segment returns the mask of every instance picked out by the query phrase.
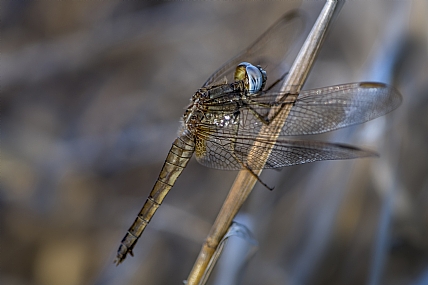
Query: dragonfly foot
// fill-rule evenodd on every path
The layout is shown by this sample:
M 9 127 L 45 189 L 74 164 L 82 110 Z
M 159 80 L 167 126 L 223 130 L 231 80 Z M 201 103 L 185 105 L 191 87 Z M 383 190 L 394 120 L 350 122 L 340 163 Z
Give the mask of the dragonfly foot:
M 260 183 L 269 190 L 272 191 L 274 190 L 274 187 L 271 187 L 266 184 L 259 178 L 258 179 L 259 183 Z
M 248 165 L 245 165 L 245 168 L 256 178 L 259 183 L 260 183 L 269 190 L 271 191 L 274 190 L 274 187 L 271 187 L 269 186 L 261 180 L 259 176 L 255 173 L 253 171 Z

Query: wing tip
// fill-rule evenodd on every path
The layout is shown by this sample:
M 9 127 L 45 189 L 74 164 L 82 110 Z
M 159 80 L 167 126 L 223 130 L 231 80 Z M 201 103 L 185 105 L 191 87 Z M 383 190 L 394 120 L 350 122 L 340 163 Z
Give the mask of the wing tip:
M 388 86 L 387 84 L 378 82 L 360 82 L 359 85 L 360 87 L 365 88 L 387 88 Z
M 371 88 L 379 88 L 386 89 L 390 90 L 387 92 L 391 95 L 389 96 L 388 96 L 390 103 L 390 107 L 385 110 L 386 111 L 383 115 L 388 113 L 394 110 L 400 106 L 403 100 L 403 98 L 400 92 L 393 86 L 384 83 L 378 82 L 360 82 L 358 87 L 370 89 Z

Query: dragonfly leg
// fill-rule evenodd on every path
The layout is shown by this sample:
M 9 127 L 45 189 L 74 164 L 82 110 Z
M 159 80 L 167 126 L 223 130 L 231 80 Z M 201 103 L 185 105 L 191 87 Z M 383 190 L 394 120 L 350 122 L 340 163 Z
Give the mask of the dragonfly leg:
M 230 152 L 235 160 L 238 161 L 241 166 L 250 172 L 257 180 L 260 183 L 269 190 L 271 190 L 271 191 L 275 188 L 269 186 L 260 179 L 260 178 L 252 169 L 248 164 L 243 162 L 242 160 L 237 157 L 235 148 L 233 146 L 233 142 L 232 145 L 231 149 L 232 148 Z
M 271 191 L 274 190 L 274 187 L 271 187 L 269 186 L 261 180 L 259 176 L 255 173 L 254 172 L 247 164 L 243 164 L 243 167 L 251 173 L 251 175 L 255 177 L 259 183 L 260 183 L 269 190 Z
M 265 125 L 269 125 L 271 121 L 273 121 L 280 112 L 284 106 L 291 104 L 294 105 L 297 97 L 297 95 L 289 94 L 288 94 L 283 97 L 285 98 L 280 101 L 270 102 L 271 103 L 255 102 L 256 101 L 250 99 L 245 105 L 247 109 Z M 266 115 L 262 115 L 256 111 L 254 107 L 253 106 L 261 107 L 266 108 L 273 108 L 277 107 L 278 108 L 275 112 L 273 116 Z
M 269 190 L 271 191 L 275 188 L 269 186 L 260 179 L 259 175 L 256 174 L 248 164 L 243 162 L 237 157 L 236 158 L 235 152 L 232 152 L 232 153 L 234 157 L 242 166 L 244 168 L 250 172 L 252 176 L 254 176 L 260 184 L 261 184 Z
M 263 124 L 268 125 L 269 125 L 270 121 L 267 116 L 264 116 L 260 114 L 254 109 L 249 105 L 248 106 L 247 105 L 249 111 L 250 110 L 252 114 L 258 118 Z M 261 104 L 257 103 L 257 105 L 265 107 L 272 107 L 271 104 Z M 263 106 L 266 105 L 268 106 Z
M 275 188 L 271 187 L 270 187 L 259 178 L 259 177 L 252 169 L 249 165 L 238 158 L 237 153 L 240 152 L 235 149 L 236 137 L 236 136 L 232 136 L 230 139 L 231 142 L 229 151 L 232 156 L 242 167 L 243 168 L 247 169 L 257 180 L 259 182 L 269 190 L 273 190 Z M 250 107 L 250 110 L 263 122 L 265 121 L 263 117 Z M 239 132 L 239 125 L 238 123 L 235 127 L 234 132 L 235 131 L 237 135 Z M 245 154 L 241 153 L 240 154 L 240 156 L 244 158 Z M 268 124 L 268 122 L 265 123 Z

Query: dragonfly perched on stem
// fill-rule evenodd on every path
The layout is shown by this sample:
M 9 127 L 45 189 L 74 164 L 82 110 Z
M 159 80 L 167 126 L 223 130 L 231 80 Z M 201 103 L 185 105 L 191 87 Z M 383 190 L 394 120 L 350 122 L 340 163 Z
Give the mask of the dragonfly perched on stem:
M 234 170 L 247 169 L 261 182 L 254 171 L 266 168 L 278 168 L 317 161 L 347 159 L 375 156 L 374 152 L 343 144 L 294 139 L 289 136 L 318 134 L 365 122 L 383 115 L 397 108 L 401 102 L 401 96 L 395 88 L 381 83 L 368 82 L 352 83 L 304 91 L 299 94 L 284 93 L 280 88 L 287 75 L 284 60 L 289 50 L 289 46 L 297 37 L 304 25 L 304 19 L 297 10 L 285 15 L 271 27 L 248 48 L 233 58 L 216 71 L 192 97 L 191 102 L 183 116 L 177 139 L 173 143 L 159 176 L 147 200 L 123 239 L 117 253 L 116 264 L 121 263 L 132 250 L 145 228 L 194 153 L 198 162 L 209 167 L 225 170 Z M 291 110 L 277 138 L 272 139 L 270 132 L 270 124 L 281 110 L 291 106 Z M 259 159 L 268 147 L 271 153 L 266 161 Z

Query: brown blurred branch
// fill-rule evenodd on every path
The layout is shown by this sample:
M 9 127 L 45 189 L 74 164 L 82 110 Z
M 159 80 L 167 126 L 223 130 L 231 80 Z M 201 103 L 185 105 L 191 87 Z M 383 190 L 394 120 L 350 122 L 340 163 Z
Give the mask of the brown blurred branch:
M 258 179 L 249 170 L 241 170 L 238 174 L 232 187 L 220 211 L 202 248 L 191 272 L 188 277 L 187 284 L 192 285 L 202 284 L 207 278 L 205 274 L 219 243 L 231 224 L 233 219 L 251 192 Z M 325 5 L 292 66 L 287 79 L 284 83 L 281 89 L 286 94 L 294 94 L 296 99 L 305 81 L 326 34 L 327 29 L 334 15 L 339 11 L 344 1 L 328 0 Z M 270 133 L 272 138 L 276 139 L 293 105 L 291 104 L 279 110 L 270 110 L 273 112 L 279 112 L 271 123 L 261 129 L 261 133 Z M 266 151 L 263 157 L 258 157 L 258 159 L 266 161 L 269 157 L 270 151 Z M 253 172 L 259 176 L 263 170 L 257 170 Z M 265 149 L 270 149 L 266 144 Z M 251 158 L 251 151 L 249 156 Z

